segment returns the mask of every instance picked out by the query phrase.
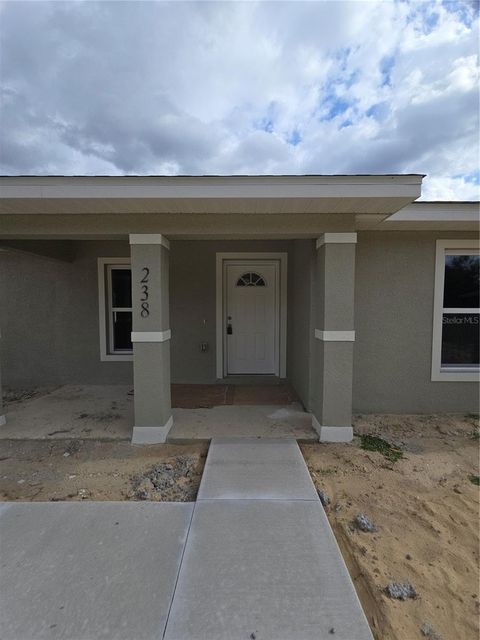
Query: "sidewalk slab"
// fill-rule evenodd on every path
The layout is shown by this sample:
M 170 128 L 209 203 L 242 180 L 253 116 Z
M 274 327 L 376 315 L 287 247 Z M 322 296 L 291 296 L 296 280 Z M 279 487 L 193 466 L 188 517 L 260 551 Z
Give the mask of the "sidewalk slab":
M 1 503 L 0 508 L 0 612 L 2 640 L 160 640 L 163 634 L 194 504 L 182 503 L 74 502 L 38 503 Z
M 294 439 L 219 438 L 214 438 L 211 442 L 197 499 L 198 501 L 215 499 L 226 500 L 236 499 L 301 500 L 318 500 L 317 493 L 298 445 Z
M 347 570 L 324 512 L 319 501 L 241 500 L 203 500 L 196 504 L 188 539 L 165 635 L 165 640 L 247 640 L 252 637 L 262 640 L 372 640 L 372 635 Z

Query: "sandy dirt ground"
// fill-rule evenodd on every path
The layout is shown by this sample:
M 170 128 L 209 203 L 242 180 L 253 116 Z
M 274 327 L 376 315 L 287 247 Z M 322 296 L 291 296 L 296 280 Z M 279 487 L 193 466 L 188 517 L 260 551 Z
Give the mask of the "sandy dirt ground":
M 207 444 L 132 446 L 129 442 L 88 440 L 2 440 L 0 444 L 0 500 L 54 501 L 59 500 L 130 500 L 195 501 L 208 448 Z
M 474 640 L 478 639 L 479 591 L 479 489 L 470 479 L 478 475 L 478 428 L 474 417 L 429 416 L 357 416 L 355 420 L 355 440 L 349 444 L 301 444 L 302 450 L 317 488 L 331 499 L 326 510 L 376 639 L 381 640 L 414 640 L 419 637 L 434 640 Z M 132 446 L 129 442 L 85 439 L 31 440 L 0 440 L 0 500 L 154 500 L 187 501 L 195 500 L 208 448 L 207 444 Z M 404 457 L 392 463 L 381 452 L 361 449 L 362 436 L 376 434 L 398 449 Z M 393 600 L 384 591 L 391 582 L 412 583 L 418 596 L 414 599 Z M 376 532 L 363 532 L 351 523 L 362 512 L 375 524 Z
M 381 640 L 413 640 L 420 638 L 451 640 L 476 640 L 479 636 L 479 488 L 472 483 L 470 476 L 478 476 L 478 431 L 474 417 L 434 416 L 409 416 L 400 418 L 396 416 L 356 416 L 354 429 L 357 434 L 376 434 L 402 450 L 404 457 L 393 463 L 376 451 L 362 450 L 359 436 L 349 445 L 306 444 L 301 447 L 317 488 L 324 491 L 331 501 L 326 510 L 376 639 Z M 383 590 L 391 582 L 412 583 L 417 593 L 416 599 L 393 600 Z M 363 532 L 351 523 L 362 512 L 377 528 L 377 532 Z

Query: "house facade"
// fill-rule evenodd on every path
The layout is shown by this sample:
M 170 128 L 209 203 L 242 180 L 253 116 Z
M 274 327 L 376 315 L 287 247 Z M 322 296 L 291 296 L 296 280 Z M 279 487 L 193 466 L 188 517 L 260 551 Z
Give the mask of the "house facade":
M 322 441 L 349 441 L 352 436 L 352 413 L 385 413 L 478 412 L 479 348 L 478 270 L 479 266 L 478 203 L 414 202 L 421 194 L 422 175 L 388 175 L 380 176 L 70 177 L 0 177 L 0 364 L 4 386 L 16 388 L 52 384 L 134 384 L 135 417 L 133 443 L 164 442 L 172 425 L 170 382 L 202 384 L 235 379 L 286 378 L 293 385 Z M 0 407 L 0 423 L 7 419 Z

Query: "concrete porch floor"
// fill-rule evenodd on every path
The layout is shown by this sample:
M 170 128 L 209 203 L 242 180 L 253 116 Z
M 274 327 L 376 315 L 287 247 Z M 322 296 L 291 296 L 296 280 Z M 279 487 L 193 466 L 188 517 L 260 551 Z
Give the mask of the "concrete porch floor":
M 213 437 L 226 437 L 293 438 L 303 441 L 315 441 L 319 438 L 311 426 L 311 416 L 303 410 L 290 386 L 285 384 L 238 385 L 221 384 L 217 385 L 172 385 L 172 397 L 174 424 L 167 441 L 180 443 L 198 439 L 209 440 Z M 130 440 L 134 421 L 132 386 L 120 385 L 66 385 L 59 387 L 44 388 L 26 399 L 8 402 L 5 409 L 7 421 L 0 429 L 0 438 L 27 439 L 99 439 Z

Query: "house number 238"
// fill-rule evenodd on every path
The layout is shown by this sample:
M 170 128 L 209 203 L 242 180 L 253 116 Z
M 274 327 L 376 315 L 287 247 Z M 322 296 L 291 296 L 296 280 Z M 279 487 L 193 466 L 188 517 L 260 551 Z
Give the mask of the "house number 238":
M 140 281 L 141 289 L 141 309 L 140 313 L 142 318 L 145 318 L 149 316 L 149 304 L 148 300 L 149 296 L 149 288 L 148 284 L 149 280 L 149 275 L 150 271 L 148 267 L 143 267 L 142 270 L 143 276 Z

